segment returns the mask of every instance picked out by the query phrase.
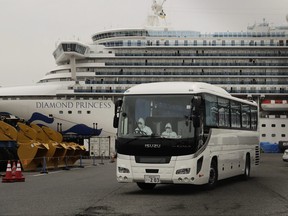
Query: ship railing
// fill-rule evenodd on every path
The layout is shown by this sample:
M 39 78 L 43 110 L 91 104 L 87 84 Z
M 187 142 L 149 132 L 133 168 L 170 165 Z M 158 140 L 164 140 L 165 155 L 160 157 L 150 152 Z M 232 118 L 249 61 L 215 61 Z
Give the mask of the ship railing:
M 179 41 L 178 40 L 178 44 L 173 41 L 157 43 L 157 42 L 152 43 L 152 45 L 147 45 L 145 41 L 135 42 L 122 42 L 117 41 L 113 42 L 99 43 L 107 47 L 142 47 L 150 46 L 148 47 L 215 47 L 213 46 L 226 47 L 237 46 L 237 47 L 266 46 L 268 47 L 273 46 L 288 46 L 288 44 L 283 42 L 284 43 L 277 43 L 275 42 L 271 43 L 271 42 L 267 40 L 263 40 L 267 38 L 261 37 L 261 41 L 259 36 L 256 40 L 246 41 L 242 40 L 241 42 L 238 38 L 239 41 L 230 42 L 226 41 L 225 42 L 221 41 L 216 42 L 212 41 L 198 41 L 195 44 L 193 40 L 185 42 Z M 273 35 L 275 36 L 271 36 L 268 38 L 275 37 L 285 37 L 285 35 L 277 35 L 279 36 Z
M 199 74 L 195 75 L 183 74 L 179 74 L 176 76 L 172 76 L 171 74 L 171 78 L 180 78 L 184 76 L 188 76 L 188 78 L 195 79 L 203 78 L 202 82 L 203 81 L 214 83 L 231 84 L 239 84 L 237 85 L 243 84 L 264 85 L 286 85 L 288 84 L 288 77 L 281 77 L 273 78 L 278 80 L 267 80 L 267 77 L 260 78 L 256 76 L 244 77 L 245 76 L 242 77 L 238 75 L 230 76 L 228 81 L 227 79 L 215 80 L 215 78 L 224 78 L 228 75 L 226 74 Z M 147 77 L 146 76 L 146 80 L 138 81 L 140 80 L 134 81 L 133 80 L 109 81 L 109 80 L 105 82 L 105 86 L 101 87 L 97 86 L 97 88 L 95 88 L 95 84 L 99 84 L 100 83 L 90 84 L 88 86 L 84 86 L 80 87 L 74 89 L 80 91 L 83 89 L 91 91 L 93 91 L 96 89 L 108 88 L 111 87 L 106 85 L 130 84 L 136 84 L 146 82 L 151 82 L 152 80 Z M 156 75 L 151 78 L 162 76 L 166 76 L 167 78 L 167 75 L 161 74 L 154 74 Z M 159 79 L 155 80 L 156 81 Z
M 217 57 L 218 56 L 225 57 L 225 56 L 229 57 L 233 56 L 238 57 L 243 57 L 252 56 L 256 58 L 259 57 L 266 57 L 283 56 L 287 56 L 287 53 L 283 52 L 277 53 L 263 53 L 263 52 L 255 54 L 256 53 L 238 53 L 240 54 L 235 53 L 231 53 L 228 55 L 224 53 L 203 53 L 205 54 L 199 53 L 179 53 L 175 52 L 175 53 L 133 53 L 116 53 L 115 56 L 122 57 L 120 56 L 127 57 L 141 57 L 145 56 L 150 57 L 176 57 L 174 56 L 188 57 L 195 56 L 193 57 L 204 56 L 213 56 Z
M 227 66 L 247 66 L 251 67 L 251 66 L 255 67 L 259 66 L 260 67 L 265 66 L 284 67 L 288 67 L 288 63 L 278 63 L 258 62 L 254 62 L 256 63 L 251 62 L 245 63 L 241 62 L 235 63 L 235 60 L 232 59 L 231 62 L 223 63 L 202 63 L 192 62 L 194 63 L 185 62 L 177 63 L 169 62 L 161 63 L 163 62 L 158 62 L 148 63 L 150 62 L 144 63 L 139 62 L 123 63 L 112 63 L 106 62 L 105 65 L 108 66 L 178 66 L 220 66 L 218 67 Z

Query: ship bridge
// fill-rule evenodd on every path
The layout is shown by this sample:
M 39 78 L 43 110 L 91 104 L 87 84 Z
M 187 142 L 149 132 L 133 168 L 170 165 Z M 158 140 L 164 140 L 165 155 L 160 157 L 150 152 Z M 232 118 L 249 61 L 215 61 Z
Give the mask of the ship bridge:
M 69 42 L 61 42 L 53 53 L 53 55 L 57 64 L 60 62 L 69 61 L 70 61 L 71 56 L 75 56 L 77 59 L 81 58 L 85 58 L 85 54 L 88 53 L 88 46 L 81 43 L 77 41 L 73 41 Z

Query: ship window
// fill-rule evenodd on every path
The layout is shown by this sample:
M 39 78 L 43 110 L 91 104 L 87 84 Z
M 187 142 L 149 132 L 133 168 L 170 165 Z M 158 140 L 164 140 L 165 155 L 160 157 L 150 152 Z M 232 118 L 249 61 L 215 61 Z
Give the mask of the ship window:
M 68 114 L 72 114 L 72 111 L 70 110 L 69 109 Z
M 271 124 L 271 127 L 276 127 L 276 125 L 275 124 Z
M 270 41 L 270 46 L 273 46 L 274 44 L 274 40 L 272 38 Z
M 276 137 L 276 134 L 273 134 L 270 136 L 275 137 Z
M 83 112 L 80 110 L 78 110 L 78 114 L 81 114 Z
M 88 109 L 87 114 L 91 114 L 91 110 L 90 112 Z
M 262 124 L 262 127 L 266 127 L 266 124 Z
M 281 124 L 281 127 L 285 127 L 286 125 L 285 124 Z
M 281 137 L 286 137 L 286 134 L 281 134 Z
M 265 137 L 266 137 L 266 134 L 263 134 L 260 136 Z
M 63 114 L 63 113 L 62 109 L 60 112 L 59 110 L 59 114 Z

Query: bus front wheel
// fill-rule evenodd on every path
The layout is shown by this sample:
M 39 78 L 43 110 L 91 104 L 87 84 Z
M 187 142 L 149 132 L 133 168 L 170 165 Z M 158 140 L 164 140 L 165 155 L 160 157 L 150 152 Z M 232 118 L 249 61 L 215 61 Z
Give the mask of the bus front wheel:
M 212 189 L 215 188 L 216 185 L 218 180 L 218 175 L 217 162 L 214 160 L 212 160 L 210 168 L 209 180 L 207 186 L 208 189 Z
M 155 189 L 153 188 L 157 185 L 156 184 L 152 184 L 148 183 L 137 182 L 138 187 L 143 190 L 150 190 Z

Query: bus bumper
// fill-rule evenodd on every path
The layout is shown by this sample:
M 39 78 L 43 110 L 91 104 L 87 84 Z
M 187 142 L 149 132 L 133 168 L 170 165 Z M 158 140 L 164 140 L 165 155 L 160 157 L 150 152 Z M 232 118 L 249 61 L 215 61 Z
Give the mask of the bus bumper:
M 134 156 L 119 155 L 118 153 L 117 158 L 117 167 L 116 174 L 118 183 L 123 183 L 140 182 L 162 184 L 192 184 L 199 185 L 204 184 L 208 182 L 208 176 L 206 176 L 200 172 L 196 176 L 196 166 L 191 165 L 191 160 L 190 158 L 190 163 L 187 163 L 187 160 L 180 160 L 173 156 L 169 164 L 140 164 L 135 162 Z M 187 164 L 190 164 L 188 169 Z

